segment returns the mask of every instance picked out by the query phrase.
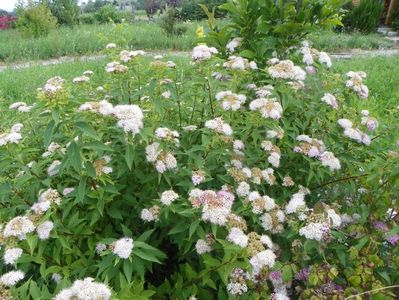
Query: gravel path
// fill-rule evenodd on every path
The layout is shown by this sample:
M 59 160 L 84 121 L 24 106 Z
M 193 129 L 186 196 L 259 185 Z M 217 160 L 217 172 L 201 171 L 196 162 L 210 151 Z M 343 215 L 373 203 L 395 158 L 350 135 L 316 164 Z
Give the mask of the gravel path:
M 54 65 L 71 62 L 82 61 L 90 61 L 104 59 L 106 55 L 99 55 L 92 55 L 73 57 L 75 56 L 68 56 L 57 58 L 45 60 L 31 61 L 20 63 L 15 63 L 6 65 L 0 62 L 0 72 L 9 69 L 21 69 L 28 68 L 34 66 L 43 66 Z M 355 49 L 345 52 L 335 53 L 331 53 L 330 56 L 335 59 L 349 59 L 355 57 L 364 57 L 387 56 L 399 55 L 399 48 L 392 48 L 394 49 L 372 50 L 365 50 Z M 182 51 L 147 51 L 147 56 L 163 55 L 182 56 L 189 56 L 190 52 Z

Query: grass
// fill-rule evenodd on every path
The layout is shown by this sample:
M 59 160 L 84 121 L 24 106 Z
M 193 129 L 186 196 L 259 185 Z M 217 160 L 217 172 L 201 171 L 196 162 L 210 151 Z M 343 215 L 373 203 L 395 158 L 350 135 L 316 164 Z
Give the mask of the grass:
M 187 50 L 191 49 L 196 38 L 195 31 L 198 25 L 205 23 L 194 22 L 186 25 L 187 29 L 186 33 L 181 36 L 171 37 L 167 37 L 159 26 L 155 22 L 140 21 L 133 24 L 126 24 L 84 25 L 71 28 L 64 27 L 55 30 L 45 37 L 37 38 L 38 39 L 24 37 L 15 30 L 0 31 L 0 61 L 9 62 L 13 62 L 21 60 L 32 60 L 45 59 L 69 55 L 70 56 L 76 56 L 86 54 L 92 54 L 104 49 L 105 45 L 112 42 L 121 45 L 126 45 L 132 48 L 150 50 Z
M 313 45 L 316 49 L 323 50 L 331 52 L 338 51 L 353 49 L 363 49 L 367 50 L 376 49 L 391 48 L 395 45 L 393 42 L 385 38 L 381 35 L 376 33 L 365 35 L 357 32 L 351 33 L 338 33 L 330 31 L 322 31 L 310 35 L 308 39 L 312 41 Z
M 75 56 L 92 54 L 104 49 L 106 44 L 112 42 L 135 49 L 154 50 L 179 50 L 183 51 L 192 49 L 196 39 L 195 30 L 198 25 L 205 25 L 205 21 L 185 24 L 187 31 L 182 36 L 174 37 L 167 37 L 156 22 L 140 21 L 131 24 L 82 25 L 72 28 L 62 27 L 55 30 L 45 37 L 35 39 L 31 38 L 26 38 L 19 34 L 17 30 L 0 31 L 0 61 L 8 63 L 17 61 L 46 59 L 64 56 Z M 324 31 L 308 36 L 315 48 L 330 51 L 336 51 L 354 48 L 367 49 L 388 48 L 394 44 L 378 34 L 362 35 L 358 33 L 337 33 Z

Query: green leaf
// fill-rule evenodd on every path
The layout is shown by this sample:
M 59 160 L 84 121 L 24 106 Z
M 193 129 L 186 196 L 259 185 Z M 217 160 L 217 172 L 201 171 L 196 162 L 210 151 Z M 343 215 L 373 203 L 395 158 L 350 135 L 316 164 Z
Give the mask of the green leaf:
M 143 251 L 139 249 L 135 249 L 134 251 L 133 249 L 133 254 L 143 259 L 143 260 L 155 262 L 161 264 L 161 263 L 155 255 L 148 253 L 148 251 Z
M 125 158 L 126 162 L 129 169 L 130 170 L 131 170 L 135 154 L 133 145 L 129 144 L 128 143 L 126 147 Z
M 81 177 L 81 179 L 79 183 L 78 190 L 77 188 L 76 202 L 82 202 L 86 193 L 86 189 L 87 177 Z
M 81 155 L 78 147 L 76 143 L 74 142 L 72 142 L 68 148 L 68 158 L 71 164 L 75 170 L 79 173 L 81 172 L 82 168 L 82 164 Z
M 54 120 L 52 120 L 47 126 L 47 127 L 44 134 L 44 146 L 47 147 L 48 147 L 51 142 L 53 134 L 53 130 L 54 130 L 56 124 Z
M 96 140 L 100 140 L 100 138 L 97 134 L 97 133 L 93 128 L 91 125 L 84 121 L 79 121 L 74 124 L 81 130 L 81 131 L 90 137 Z

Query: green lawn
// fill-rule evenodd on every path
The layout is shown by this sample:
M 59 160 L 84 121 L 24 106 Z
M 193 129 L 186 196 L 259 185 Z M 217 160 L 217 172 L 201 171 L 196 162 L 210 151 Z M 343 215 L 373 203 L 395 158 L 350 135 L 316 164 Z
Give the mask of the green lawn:
M 186 33 L 178 37 L 167 37 L 156 22 L 139 21 L 132 24 L 127 24 L 84 25 L 71 28 L 62 27 L 55 30 L 45 37 L 34 39 L 21 36 L 17 30 L 10 30 L 0 31 L 0 62 L 9 62 L 44 59 L 69 55 L 76 56 L 96 53 L 104 49 L 105 45 L 112 42 L 122 46 L 136 49 L 153 50 L 191 50 L 196 40 L 195 30 L 200 24 L 206 28 L 206 21 L 183 24 L 187 29 Z M 376 33 L 365 36 L 358 33 L 337 33 L 324 31 L 310 35 L 308 39 L 312 41 L 314 47 L 325 51 L 338 51 L 352 48 L 371 49 L 393 47 L 392 43 Z

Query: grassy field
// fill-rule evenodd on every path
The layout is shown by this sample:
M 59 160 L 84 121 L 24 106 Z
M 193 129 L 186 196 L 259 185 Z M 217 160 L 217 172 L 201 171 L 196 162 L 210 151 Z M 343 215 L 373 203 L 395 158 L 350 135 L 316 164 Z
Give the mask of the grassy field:
M 313 43 L 313 46 L 318 49 L 333 52 L 351 49 L 364 49 L 368 50 L 375 49 L 389 48 L 393 47 L 393 42 L 376 33 L 366 35 L 359 33 L 337 33 L 329 31 L 322 31 L 310 35 L 309 38 Z
M 205 25 L 205 21 L 185 24 L 187 31 L 184 35 L 177 37 L 167 37 L 156 22 L 140 21 L 133 24 L 84 25 L 71 28 L 60 28 L 52 32 L 48 36 L 36 39 L 23 37 L 15 30 L 0 31 L 0 62 L 10 62 L 53 58 L 67 55 L 76 56 L 96 53 L 103 49 L 107 43 L 113 42 L 131 48 L 149 50 L 190 50 L 196 42 L 195 28 L 200 25 Z M 346 50 L 352 48 L 371 49 L 392 47 L 392 43 L 376 33 L 366 36 L 356 33 L 336 33 L 323 31 L 309 36 L 315 48 L 330 51 Z
M 0 61 L 11 62 L 25 60 L 32 60 L 52 58 L 68 55 L 73 56 L 95 53 L 104 49 L 105 45 L 112 42 L 129 47 L 138 49 L 155 50 L 165 49 L 172 50 L 187 50 L 191 49 L 196 38 L 195 31 L 198 25 L 204 25 L 205 23 L 194 22 L 186 25 L 187 29 L 186 33 L 178 37 L 167 37 L 159 26 L 155 22 L 142 21 L 132 24 L 126 24 L 86 25 L 70 28 L 63 27 L 51 32 L 48 36 L 35 39 L 23 37 L 15 30 L 0 31 Z

